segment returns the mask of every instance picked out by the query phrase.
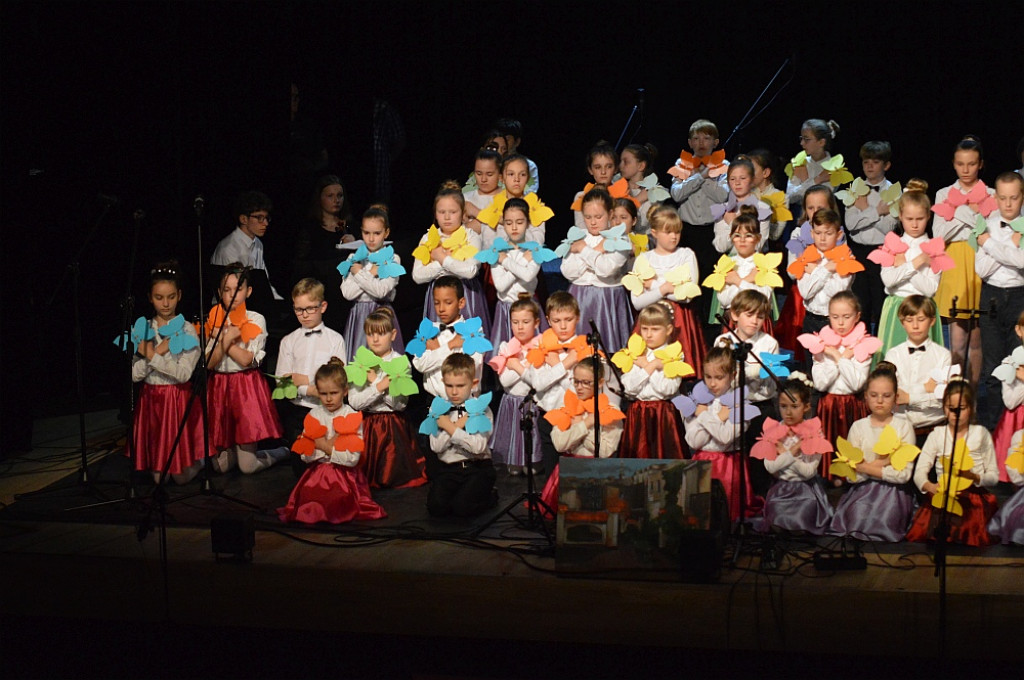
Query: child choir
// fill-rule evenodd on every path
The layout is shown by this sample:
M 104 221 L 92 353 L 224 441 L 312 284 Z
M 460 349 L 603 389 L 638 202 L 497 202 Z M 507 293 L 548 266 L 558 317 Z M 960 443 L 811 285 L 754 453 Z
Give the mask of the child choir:
M 228 268 L 204 333 L 211 358 L 210 449 L 204 451 L 192 417 L 169 469 L 178 483 L 189 482 L 203 457 L 213 457 L 219 472 L 235 465 L 252 474 L 282 459 L 281 451 L 257 449 L 259 441 L 281 436 L 307 468 L 279 514 L 284 521 L 337 523 L 386 517 L 370 489 L 430 484 L 428 510 L 433 516 L 473 516 L 493 507 L 496 464 L 515 476 L 530 467 L 549 478 L 544 498 L 555 507 L 559 456 L 609 457 L 707 460 L 724 489 L 731 517 L 756 516 L 761 529 L 889 541 L 934 539 L 938 519 L 948 514 L 953 539 L 971 545 L 1024 541 L 1024 489 L 998 509 L 992 490 L 1000 479 L 1024 486 L 1024 216 L 1024 179 L 1016 172 L 1002 173 L 989 190 L 978 178 L 983 159 L 980 140 L 968 136 L 953 151 L 957 182 L 928 200 L 926 182 L 912 178 L 904 188 L 886 178 L 893 152 L 886 142 L 868 142 L 860 149 L 864 178 L 855 178 L 831 149 L 839 127 L 814 118 L 801 125 L 801 150 L 786 167 L 787 187 L 776 186 L 775 157 L 763 149 L 727 161 L 711 121 L 695 121 L 685 149 L 669 170 L 671 190 L 658 184 L 657 151 L 650 143 L 617 149 L 599 141 L 586 159 L 591 181 L 559 217 L 536 194 L 536 164 L 520 152 L 478 151 L 471 186 L 445 182 L 433 202 L 433 222 L 412 253 L 397 253 L 386 240 L 393 230 L 386 205 L 373 205 L 361 219 L 361 239 L 339 266 L 342 296 L 353 303 L 342 335 L 324 326 L 325 288 L 306 278 L 294 289 L 291 302 L 301 327 L 282 341 L 274 376 L 298 389 L 277 409 L 258 370 L 268 337 L 262 316 L 244 308 L 249 291 L 241 264 Z M 182 412 L 183 388 L 200 348 L 188 325 L 177 345 L 160 338 L 175 315 L 179 284 L 175 263 L 154 267 L 150 293 L 156 316 L 140 325 L 133 377 L 146 383 L 135 428 L 136 467 L 159 472 L 171 436 L 156 424 Z M 427 286 L 422 322 L 405 343 L 392 307 L 410 255 L 412 280 Z M 950 310 L 954 296 L 959 310 L 998 301 L 980 344 L 965 317 Z M 421 389 L 431 401 L 425 417 L 410 421 L 405 408 Z M 554 219 L 573 224 L 560 246 L 544 242 Z M 518 423 L 529 406 L 536 411 L 530 451 Z M 951 324 L 948 349 L 940 328 L 943 317 Z M 988 389 L 977 405 L 974 387 L 980 379 Z

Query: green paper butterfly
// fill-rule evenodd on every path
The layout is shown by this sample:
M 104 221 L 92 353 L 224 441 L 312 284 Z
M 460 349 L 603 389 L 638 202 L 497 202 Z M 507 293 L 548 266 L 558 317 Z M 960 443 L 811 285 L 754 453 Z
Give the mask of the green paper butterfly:
M 393 359 L 382 363 L 383 370 L 390 380 L 389 387 L 389 393 L 391 397 L 404 396 L 411 396 L 419 393 L 418 387 L 411 376 L 410 362 L 406 356 L 401 355 Z
M 369 370 L 378 370 L 381 365 L 381 359 L 365 346 L 360 346 L 356 352 L 354 359 L 345 366 L 345 370 L 349 383 L 357 387 L 362 387 L 367 383 Z
M 295 399 L 298 395 L 298 387 L 295 385 L 290 376 L 278 376 L 267 373 L 268 376 L 276 380 L 276 386 L 272 392 L 272 399 Z

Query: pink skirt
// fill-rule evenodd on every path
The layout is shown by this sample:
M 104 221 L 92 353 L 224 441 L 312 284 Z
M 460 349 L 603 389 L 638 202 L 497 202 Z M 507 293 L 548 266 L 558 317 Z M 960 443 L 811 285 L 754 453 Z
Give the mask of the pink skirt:
M 170 385 L 157 385 L 143 384 L 134 419 L 132 434 L 135 456 L 135 470 L 161 471 L 166 463 L 174 443 L 180 423 L 185 413 L 191 394 L 191 383 Z M 177 447 L 174 451 L 169 470 L 169 474 L 179 474 L 203 458 L 202 403 L 197 398 L 191 408 Z
M 752 517 L 760 513 L 763 507 L 763 499 L 754 495 L 748 465 L 743 470 L 743 485 L 740 484 L 741 465 L 740 460 L 741 455 L 739 451 L 724 452 L 700 450 L 693 455 L 692 460 L 710 460 L 712 464 L 711 474 L 713 479 L 717 479 L 723 484 L 729 507 L 730 519 L 734 521 L 740 518 L 740 498 L 741 488 L 745 501 L 745 517 Z
M 360 469 L 327 463 L 313 463 L 303 474 L 292 491 L 285 507 L 277 509 L 280 521 L 313 524 L 321 522 L 337 524 L 353 521 L 373 520 L 386 518 L 387 514 L 372 498 L 365 476 Z
M 1000 482 L 1010 482 L 1009 478 L 1006 472 L 1005 461 L 1008 454 L 1013 434 L 1024 427 L 1024 404 L 1012 410 L 1004 410 L 993 433 L 993 442 L 995 450 Z
M 212 455 L 238 444 L 252 444 L 261 440 L 281 437 L 282 430 L 277 411 L 272 402 L 268 384 L 258 369 L 249 369 L 238 373 L 227 373 L 211 372 L 208 391 L 209 435 Z

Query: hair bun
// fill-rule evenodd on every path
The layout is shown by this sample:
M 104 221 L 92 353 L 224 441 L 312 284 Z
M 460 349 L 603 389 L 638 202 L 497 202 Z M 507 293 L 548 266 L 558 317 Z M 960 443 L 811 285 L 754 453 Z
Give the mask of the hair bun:
M 344 361 L 340 358 L 336 356 L 332 356 L 328 361 L 326 365 L 333 366 L 344 366 Z
M 834 139 L 840 131 L 840 127 L 838 123 L 834 120 L 830 119 L 827 123 L 830 130 L 830 134 L 832 139 Z
M 912 178 L 906 182 L 904 189 L 904 193 L 913 192 L 927 192 L 929 184 L 925 180 L 918 178 Z
M 450 191 L 457 191 L 461 192 L 462 187 L 459 183 L 452 179 L 450 179 L 443 182 L 440 187 L 439 192 Z
M 809 387 L 813 388 L 813 381 L 804 373 L 800 371 L 792 371 L 789 375 L 789 380 L 794 380 L 803 384 Z
M 367 210 L 377 210 L 386 214 L 389 214 L 389 208 L 387 204 L 382 202 L 378 202 L 370 205 Z

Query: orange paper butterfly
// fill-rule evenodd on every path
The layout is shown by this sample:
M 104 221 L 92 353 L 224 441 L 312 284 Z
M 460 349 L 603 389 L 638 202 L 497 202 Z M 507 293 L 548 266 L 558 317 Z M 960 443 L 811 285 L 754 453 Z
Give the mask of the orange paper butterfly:
M 857 261 L 851 250 L 847 244 L 843 244 L 834 247 L 825 253 L 825 257 L 836 264 L 836 273 L 842 276 L 848 276 L 854 273 L 865 271 L 863 264 Z
M 336 416 L 332 422 L 336 435 L 333 448 L 337 451 L 347 451 L 355 453 L 364 452 L 364 442 L 359 433 L 363 416 L 360 411 L 342 416 Z
M 303 431 L 293 444 L 291 450 L 300 455 L 305 456 L 313 456 L 316 450 L 315 445 L 315 440 L 327 435 L 327 427 L 323 425 L 315 418 L 310 414 L 306 414 L 303 425 Z
M 241 339 L 243 343 L 248 343 L 262 332 L 259 326 L 253 323 L 248 319 L 245 303 L 241 303 L 226 316 L 231 325 L 238 327 L 241 333 Z M 217 329 L 224 325 L 225 315 L 223 307 L 218 303 L 210 311 L 205 325 L 206 337 L 212 337 Z
M 815 246 L 811 245 L 806 247 L 802 254 L 794 261 L 787 268 L 788 273 L 798 280 L 804 276 L 807 264 L 820 262 L 821 256 L 818 250 Z
M 584 411 L 583 403 L 574 392 L 566 391 L 563 400 L 564 406 L 560 408 L 547 412 L 544 417 L 552 426 L 561 431 L 567 430 L 571 426 L 573 417 L 582 415 Z
M 548 354 L 552 352 L 559 353 L 563 351 L 567 352 L 575 350 L 580 359 L 593 355 L 593 349 L 587 342 L 585 336 L 578 336 L 569 342 L 564 344 L 558 340 L 554 330 L 549 329 L 541 335 L 537 346 L 527 351 L 527 361 L 537 369 L 543 365 Z
M 668 170 L 668 174 L 682 180 L 688 179 L 701 165 L 708 167 L 708 176 L 712 178 L 719 177 L 727 171 L 725 163 L 725 150 L 719 150 L 707 156 L 697 157 L 684 150 L 680 154 L 679 163 Z
M 613 199 L 626 198 L 630 200 L 639 208 L 640 206 L 639 201 L 630 194 L 628 182 L 625 178 L 620 178 L 619 180 L 606 187 L 606 189 Z M 571 209 L 575 211 L 581 210 L 583 197 L 592 189 L 596 186 L 594 183 L 588 183 L 584 188 L 582 194 L 571 204 Z

